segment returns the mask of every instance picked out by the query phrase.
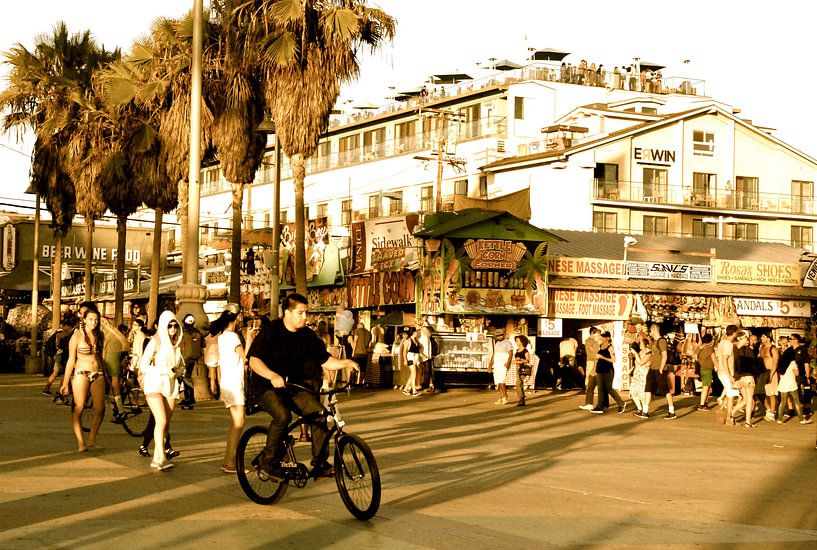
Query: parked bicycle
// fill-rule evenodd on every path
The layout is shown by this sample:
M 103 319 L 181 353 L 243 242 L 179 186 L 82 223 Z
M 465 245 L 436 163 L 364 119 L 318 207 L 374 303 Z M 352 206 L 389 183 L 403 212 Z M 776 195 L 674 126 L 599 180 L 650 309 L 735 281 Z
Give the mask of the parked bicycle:
M 308 392 L 318 396 L 328 396 L 322 414 L 327 420 L 328 430 L 325 446 L 334 441 L 334 464 L 337 489 L 346 508 L 359 520 L 367 520 L 375 515 L 379 507 L 381 496 L 381 480 L 375 458 L 370 448 L 361 437 L 343 432 L 345 424 L 338 411 L 336 394 L 347 389 L 348 384 L 319 392 L 294 383 L 288 383 L 286 387 Z M 263 426 L 253 426 L 245 430 L 238 443 L 236 465 L 239 484 L 249 498 L 259 504 L 273 504 L 282 498 L 291 484 L 300 489 L 305 487 L 310 479 L 318 480 L 307 465 L 312 456 L 310 443 L 296 445 L 301 424 L 314 422 L 308 415 L 291 422 L 283 442 L 286 451 L 281 464 L 285 479 L 281 481 L 259 476 L 259 458 L 266 444 L 267 428 Z
M 122 405 L 123 410 L 119 411 L 121 419 L 120 423 L 128 434 L 134 437 L 143 437 L 147 427 L 150 414 L 145 395 L 139 386 L 135 372 L 129 368 L 131 360 L 130 354 L 123 358 L 120 378 Z M 92 424 L 94 414 L 92 397 L 90 391 L 81 418 L 81 427 L 84 432 L 89 432 Z M 111 410 L 116 410 L 115 403 L 111 391 L 110 379 L 106 371 L 104 375 L 105 383 L 105 397 L 106 403 Z

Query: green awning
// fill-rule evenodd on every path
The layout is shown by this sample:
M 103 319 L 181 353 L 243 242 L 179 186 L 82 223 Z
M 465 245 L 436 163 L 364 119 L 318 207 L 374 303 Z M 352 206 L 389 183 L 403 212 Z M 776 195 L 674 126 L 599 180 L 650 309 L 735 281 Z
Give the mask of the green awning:
M 424 222 L 426 227 L 420 231 L 415 233 L 415 237 L 426 238 L 437 238 L 444 237 L 451 238 L 496 239 L 539 242 L 561 242 L 565 240 L 550 232 L 539 228 L 507 212 L 496 212 L 476 209 L 472 209 L 453 214 L 441 213 L 437 215 L 427 215 Z

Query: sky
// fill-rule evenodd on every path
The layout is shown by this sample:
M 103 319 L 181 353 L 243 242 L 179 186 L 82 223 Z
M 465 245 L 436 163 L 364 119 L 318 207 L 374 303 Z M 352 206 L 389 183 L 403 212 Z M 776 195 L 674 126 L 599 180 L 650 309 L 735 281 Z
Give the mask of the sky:
M 790 0 L 773 2 L 718 0 L 655 3 L 651 0 L 573 0 L 559 3 L 540 0 L 507 0 L 497 3 L 469 0 L 369 0 L 397 19 L 396 39 L 376 54 L 361 53 L 361 77 L 342 91 L 341 101 L 384 103 L 393 91 L 421 85 L 433 72 L 456 70 L 472 73 L 490 64 L 490 57 L 521 62 L 529 56 L 528 48 L 554 48 L 573 53 L 566 60 L 576 64 L 581 59 L 610 67 L 630 64 L 635 57 L 665 65 L 663 77 L 684 76 L 704 80 L 707 96 L 741 109 L 740 115 L 761 126 L 776 128 L 775 136 L 817 158 L 817 141 L 813 130 L 817 121 L 817 104 L 813 97 L 817 84 L 817 72 L 811 69 L 813 22 L 804 11 L 805 2 Z M 19 43 L 30 47 L 37 35 L 49 32 L 57 21 L 65 21 L 72 33 L 88 29 L 104 47 L 128 49 L 136 37 L 146 33 L 157 16 L 179 16 L 191 8 L 194 0 L 142 0 L 129 4 L 107 0 L 30 0 L 6 5 L 0 25 L 0 53 Z M 17 140 L 15 135 L 0 136 L 0 211 L 9 203 L 33 205 L 33 201 L 22 192 L 27 188 L 32 139 Z M 0 89 L 5 88 L 6 68 L 0 65 Z M 124 13 L 123 5 L 133 6 Z

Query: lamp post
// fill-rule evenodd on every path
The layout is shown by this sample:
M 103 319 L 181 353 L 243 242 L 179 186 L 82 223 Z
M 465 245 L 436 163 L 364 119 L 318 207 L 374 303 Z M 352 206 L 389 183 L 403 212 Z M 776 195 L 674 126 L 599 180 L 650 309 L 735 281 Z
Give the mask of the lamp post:
M 193 315 L 198 326 L 202 326 L 208 321 L 203 306 L 208 294 L 205 286 L 200 284 L 198 280 L 199 255 L 200 177 L 201 112 L 203 9 L 203 0 L 193 0 L 193 31 L 191 77 L 190 133 L 189 144 L 188 201 L 188 226 L 187 241 L 184 252 L 187 258 L 183 278 L 183 283 L 177 291 L 176 295 L 179 302 L 178 318 L 182 318 L 189 313 Z M 159 277 L 154 272 L 151 277 Z
M 270 319 L 278 318 L 280 286 L 280 198 L 281 164 L 281 151 L 280 142 L 275 130 L 275 125 L 268 114 L 256 129 L 257 132 L 267 134 L 275 134 L 274 151 L 274 172 L 272 206 L 272 250 L 270 270 Z
M 720 214 L 717 218 L 711 217 L 703 218 L 702 221 L 706 223 L 718 223 L 717 239 L 722 241 L 723 237 L 723 227 L 724 223 L 735 223 L 739 221 L 737 218 L 731 217 L 725 217 Z
M 41 211 L 41 204 L 39 192 L 32 185 L 24 192 L 27 194 L 34 194 L 36 203 L 35 210 L 33 245 L 34 250 L 33 261 L 32 288 L 32 302 L 30 344 L 30 355 L 27 359 L 25 372 L 33 374 L 40 371 L 38 348 L 38 320 L 39 290 L 39 250 L 40 234 L 39 234 Z M 52 311 L 52 316 L 59 315 L 60 311 Z
M 629 236 L 625 236 L 623 240 L 624 242 L 623 266 L 624 272 L 624 279 L 628 279 L 627 264 L 628 253 L 629 247 L 635 245 L 638 241 L 633 237 Z

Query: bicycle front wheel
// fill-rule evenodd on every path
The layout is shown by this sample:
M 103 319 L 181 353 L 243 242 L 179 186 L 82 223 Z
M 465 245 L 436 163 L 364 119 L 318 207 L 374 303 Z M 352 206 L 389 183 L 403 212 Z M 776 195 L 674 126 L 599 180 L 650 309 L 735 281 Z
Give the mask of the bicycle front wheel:
M 128 434 L 134 437 L 143 437 L 147 427 L 150 415 L 150 411 L 144 393 L 140 388 L 134 387 L 129 390 L 124 396 L 123 405 L 123 427 Z
M 237 446 L 236 465 L 237 475 L 240 486 L 247 496 L 256 503 L 266 505 L 275 503 L 283 497 L 288 487 L 287 482 L 280 482 L 270 479 L 265 481 L 260 478 L 257 469 L 252 463 L 259 456 L 266 445 L 267 431 L 263 426 L 252 426 L 243 433 Z
M 93 398 L 89 395 L 85 403 L 85 407 L 82 412 L 80 418 L 80 422 L 82 431 L 88 433 L 93 423 L 93 419 L 95 414 L 93 407 Z
M 346 434 L 338 440 L 335 451 L 335 477 L 339 493 L 344 504 L 354 517 L 360 520 L 367 520 L 373 517 L 379 508 L 381 496 L 381 483 L 379 470 L 372 452 L 368 445 L 358 436 Z

